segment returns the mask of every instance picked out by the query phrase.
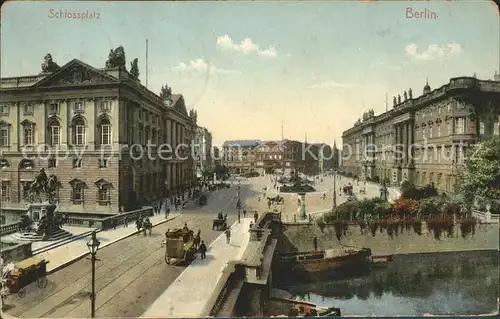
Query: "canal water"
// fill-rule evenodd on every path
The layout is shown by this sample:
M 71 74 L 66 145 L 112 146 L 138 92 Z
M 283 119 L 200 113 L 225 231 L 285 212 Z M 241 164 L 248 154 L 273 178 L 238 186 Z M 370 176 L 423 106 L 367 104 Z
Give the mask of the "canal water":
M 280 287 L 296 296 L 300 300 L 309 301 L 325 307 L 332 306 L 340 308 L 343 315 L 386 316 L 421 316 L 425 314 L 442 315 L 476 315 L 497 312 L 499 293 L 499 251 L 479 251 L 474 252 L 415 254 L 394 256 L 394 261 L 386 268 L 373 269 L 363 274 L 352 275 L 338 279 L 331 279 Z

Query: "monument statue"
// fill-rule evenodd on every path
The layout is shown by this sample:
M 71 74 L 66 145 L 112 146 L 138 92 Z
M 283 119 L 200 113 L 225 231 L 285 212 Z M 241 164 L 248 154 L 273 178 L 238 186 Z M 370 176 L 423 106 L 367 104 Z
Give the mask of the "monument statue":
M 55 72 L 60 69 L 60 66 L 56 63 L 54 62 L 50 53 L 48 53 L 44 58 L 44 63 L 41 64 L 42 73 L 51 73 Z
M 393 98 L 393 106 L 396 106 L 397 104 L 397 100 L 395 95 Z
M 165 99 L 170 99 L 172 95 L 172 88 L 167 85 L 163 86 L 162 87 L 160 93 L 160 98 Z
M 120 46 L 114 50 L 112 49 L 111 49 L 106 62 L 106 68 L 123 67 L 125 67 L 126 63 L 125 54 L 124 48 Z
M 138 58 L 135 58 L 131 64 L 130 75 L 133 80 L 138 81 L 140 82 L 139 78 L 140 72 L 139 74 L 138 62 Z
M 401 95 L 398 95 L 398 104 L 402 103 L 401 102 Z
M 410 88 L 408 92 L 410 100 L 411 98 L 412 100 L 412 89 Z
M 36 176 L 33 181 L 27 184 L 25 190 L 28 191 L 30 202 L 28 210 L 28 216 L 30 220 L 38 220 L 38 223 L 34 223 L 34 229 L 38 235 L 50 236 L 54 231 L 60 229 L 63 223 L 63 219 L 57 218 L 54 213 L 56 206 L 54 203 L 59 183 L 58 178 L 54 175 L 47 175 L 43 167 Z M 30 228 L 32 225 L 25 220 L 26 228 Z M 44 193 L 45 198 L 42 197 Z
M 35 201 L 42 202 L 41 194 L 44 193 L 45 195 L 45 200 L 53 205 L 57 189 L 59 183 L 57 177 L 54 175 L 47 176 L 47 175 L 43 167 L 39 172 L 33 181 L 27 184 L 27 190 L 29 194 L 31 202 Z
M 404 91 L 404 100 L 407 101 L 408 100 L 408 96 L 406 91 Z

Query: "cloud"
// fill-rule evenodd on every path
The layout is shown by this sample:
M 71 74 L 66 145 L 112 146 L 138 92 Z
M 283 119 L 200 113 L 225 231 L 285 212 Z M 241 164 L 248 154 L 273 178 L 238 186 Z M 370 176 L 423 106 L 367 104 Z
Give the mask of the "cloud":
M 308 86 L 308 88 L 313 89 L 334 88 L 348 88 L 353 87 L 353 85 L 348 83 L 339 83 L 334 81 L 330 81 L 328 82 L 324 82 L 311 85 Z
M 234 42 L 230 36 L 226 34 L 222 36 L 217 37 L 217 47 L 222 50 L 239 52 L 245 54 L 254 54 L 258 56 L 267 57 L 277 57 L 278 53 L 276 48 L 272 46 L 262 49 L 259 45 L 254 43 L 250 38 L 246 38 L 242 40 L 239 44 Z
M 462 52 L 462 48 L 458 43 L 453 42 L 448 44 L 438 45 L 437 44 L 429 45 L 427 49 L 423 51 L 419 51 L 418 45 L 414 44 L 410 44 L 405 47 L 405 52 L 406 56 L 412 59 L 421 60 L 431 60 L 450 57 L 458 55 Z
M 217 68 L 216 66 L 208 62 L 201 58 L 197 58 L 199 59 L 192 60 L 186 63 L 182 62 L 177 65 L 170 70 L 173 70 L 182 72 L 203 73 L 207 73 L 228 74 L 236 74 L 241 72 L 233 70 L 226 70 Z

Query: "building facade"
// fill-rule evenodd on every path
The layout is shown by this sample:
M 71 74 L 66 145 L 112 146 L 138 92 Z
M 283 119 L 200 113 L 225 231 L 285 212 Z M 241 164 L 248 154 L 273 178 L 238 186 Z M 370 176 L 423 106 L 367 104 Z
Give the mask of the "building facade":
M 335 141 L 333 147 L 324 143 L 316 143 L 314 144 L 318 151 L 318 169 L 319 173 L 324 173 L 331 170 L 336 170 L 339 166 L 339 151 L 337 147 Z
M 194 147 L 193 149 L 194 153 L 195 169 L 198 177 L 202 177 L 202 172 L 204 169 L 213 167 L 212 155 L 213 151 L 212 147 L 212 134 L 204 127 L 197 126 L 194 143 Z
M 343 132 L 342 169 L 349 175 L 383 181 L 398 185 L 406 180 L 418 186 L 433 184 L 440 192 L 453 193 L 457 174 L 464 166 L 466 158 L 471 154 L 474 144 L 480 139 L 499 134 L 500 98 L 500 80 L 497 73 L 493 80 L 479 80 L 475 77 L 466 77 L 452 78 L 447 84 L 432 90 L 427 82 L 420 96 L 414 98 L 411 90 L 393 98 L 393 109 L 376 116 L 372 110 L 367 112 L 349 129 Z
M 231 174 L 244 174 L 249 173 L 255 171 L 255 152 L 257 148 L 262 142 L 259 140 L 231 140 L 229 141 L 225 141 L 222 146 L 222 164 L 228 168 Z
M 149 201 L 181 192 L 194 182 L 194 168 L 188 150 L 183 149 L 170 155 L 165 155 L 165 149 L 191 143 L 196 131 L 196 115 L 193 110 L 188 114 L 182 95 L 172 94 L 169 88 L 163 88 L 159 96 L 140 84 L 139 80 L 125 69 L 124 62 L 117 66 L 107 63 L 107 69 L 98 69 L 76 59 L 59 68 L 50 58 L 48 69 L 47 58 L 40 75 L 5 78 L 1 79 L 0 121 L 1 207 L 9 222 L 18 220 L 30 201 L 28 192 L 25 187 L 42 168 L 50 175 L 56 175 L 60 184 L 56 196 L 58 211 L 74 216 L 84 216 L 102 217 L 133 209 Z
M 318 172 L 319 168 L 319 152 L 320 148 L 315 144 L 309 144 L 292 140 L 285 140 L 281 141 L 271 141 L 263 142 L 256 148 L 255 157 L 256 162 L 255 165 L 257 171 L 261 174 L 283 173 L 288 174 L 292 171 L 296 171 L 307 174 L 314 174 Z

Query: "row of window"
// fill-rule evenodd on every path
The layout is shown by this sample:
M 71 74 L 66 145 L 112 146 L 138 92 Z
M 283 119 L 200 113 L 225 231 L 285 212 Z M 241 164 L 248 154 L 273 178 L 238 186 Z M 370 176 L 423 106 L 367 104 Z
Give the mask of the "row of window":
M 22 105 L 23 115 L 29 116 L 34 114 L 34 105 L 31 103 L 27 103 Z M 111 111 L 111 100 L 101 100 L 99 103 L 101 113 L 102 112 L 107 112 Z M 78 101 L 72 103 L 74 113 L 83 113 L 85 109 L 85 103 Z M 49 114 L 60 114 L 60 103 L 49 103 L 48 110 Z M 8 115 L 10 110 L 9 104 L 0 104 L 0 115 Z
M 34 165 L 32 161 L 27 159 L 21 162 L 19 166 L 20 169 L 33 169 Z M 72 160 L 73 169 L 74 168 L 81 168 L 83 167 L 83 163 L 82 159 L 78 159 L 76 158 Z M 101 168 L 105 168 L 109 167 L 109 163 L 108 159 L 98 159 L 98 167 Z M 56 168 L 58 164 L 57 159 L 58 158 L 49 158 L 48 161 L 48 168 Z M 0 162 L 0 167 L 1 169 L 5 169 L 9 167 L 10 165 L 8 161 L 4 159 Z
M 72 185 L 71 200 L 74 204 L 84 204 L 85 185 L 82 183 L 75 183 Z M 102 185 L 97 190 L 97 202 L 100 204 L 106 205 L 110 202 L 111 198 L 111 187 L 108 185 Z M 10 181 L 2 181 L 1 186 L 1 195 L 3 199 L 8 200 L 10 192 Z M 22 200 L 29 201 L 29 192 L 26 190 L 24 190 L 24 183 L 23 186 Z
M 71 133 L 73 145 L 82 146 L 86 144 L 86 126 L 83 118 L 77 117 L 72 122 Z M 97 126 L 97 134 L 99 139 L 100 145 L 111 145 L 112 141 L 112 135 L 111 124 L 108 118 L 102 118 Z M 58 120 L 55 119 L 51 119 L 48 124 L 48 143 L 53 146 L 60 145 L 61 143 L 61 126 Z M 36 124 L 31 122 L 25 121 L 22 127 L 22 145 L 28 146 L 36 144 L 35 135 Z M 10 146 L 10 125 L 3 124 L 0 128 L 0 147 L 6 147 Z

